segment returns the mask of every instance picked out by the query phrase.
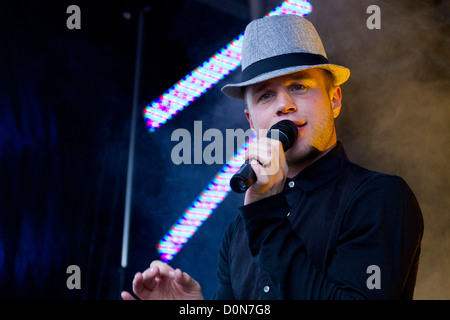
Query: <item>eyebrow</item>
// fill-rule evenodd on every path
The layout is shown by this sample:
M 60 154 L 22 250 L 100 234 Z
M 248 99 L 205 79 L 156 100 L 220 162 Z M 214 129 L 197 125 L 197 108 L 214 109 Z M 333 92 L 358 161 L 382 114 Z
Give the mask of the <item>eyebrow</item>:
M 265 89 L 269 86 L 269 83 L 270 82 L 266 81 L 262 83 L 256 87 L 254 87 L 253 91 L 252 89 L 253 94 L 257 93 L 264 90 Z
M 294 73 L 285 81 L 287 82 L 291 81 L 304 80 L 314 80 L 315 78 L 315 77 L 308 73 Z
M 313 76 L 307 73 L 295 73 L 291 75 L 285 80 L 285 83 L 294 82 L 294 81 L 303 80 L 313 80 L 314 78 Z M 259 85 L 255 87 L 252 91 L 254 94 L 264 90 L 265 89 L 269 86 L 270 86 L 270 80 L 266 80 Z

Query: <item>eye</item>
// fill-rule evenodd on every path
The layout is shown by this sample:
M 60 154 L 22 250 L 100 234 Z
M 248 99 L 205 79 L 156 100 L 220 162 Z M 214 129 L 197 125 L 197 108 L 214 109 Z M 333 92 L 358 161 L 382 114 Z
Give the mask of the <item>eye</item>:
M 295 84 L 293 87 L 293 90 L 296 91 L 302 91 L 300 92 L 306 91 L 306 87 L 303 85 L 299 84 Z
M 271 94 L 267 93 L 265 93 L 261 95 L 260 100 L 266 100 L 270 98 L 271 96 Z

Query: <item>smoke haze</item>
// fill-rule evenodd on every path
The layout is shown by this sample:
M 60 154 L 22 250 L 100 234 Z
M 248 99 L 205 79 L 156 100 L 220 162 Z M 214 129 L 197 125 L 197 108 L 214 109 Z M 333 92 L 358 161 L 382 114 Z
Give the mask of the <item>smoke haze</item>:
M 307 18 L 314 23 L 321 37 L 331 62 L 340 63 L 352 69 L 349 81 L 342 86 L 343 96 L 343 107 L 336 123 L 338 136 L 345 146 L 351 160 L 370 169 L 402 176 L 414 191 L 423 212 L 425 228 L 418 277 L 414 299 L 450 299 L 450 278 L 448 274 L 450 263 L 450 174 L 449 166 L 450 150 L 450 94 L 450 62 L 449 50 L 450 46 L 449 1 L 370 1 L 350 0 L 343 1 L 311 0 L 314 10 Z M 369 16 L 366 12 L 367 7 L 372 4 L 379 5 L 381 12 L 381 30 L 369 30 L 366 26 L 366 21 Z

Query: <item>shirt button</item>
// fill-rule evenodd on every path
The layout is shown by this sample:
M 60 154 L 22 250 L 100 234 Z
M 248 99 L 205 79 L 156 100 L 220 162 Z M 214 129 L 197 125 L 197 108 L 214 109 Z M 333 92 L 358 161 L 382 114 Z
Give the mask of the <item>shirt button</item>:
M 290 181 L 288 184 L 290 188 L 293 188 L 295 186 L 295 182 L 294 181 Z
M 265 286 L 263 289 L 265 293 L 268 293 L 270 291 L 270 287 L 269 286 Z

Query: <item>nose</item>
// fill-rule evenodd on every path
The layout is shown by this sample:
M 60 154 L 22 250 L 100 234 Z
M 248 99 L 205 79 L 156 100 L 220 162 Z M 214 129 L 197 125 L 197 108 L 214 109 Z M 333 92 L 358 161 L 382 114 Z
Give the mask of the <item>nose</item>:
M 276 114 L 277 116 L 281 116 L 283 114 L 295 112 L 298 109 L 288 92 L 283 91 L 277 94 L 277 105 Z

